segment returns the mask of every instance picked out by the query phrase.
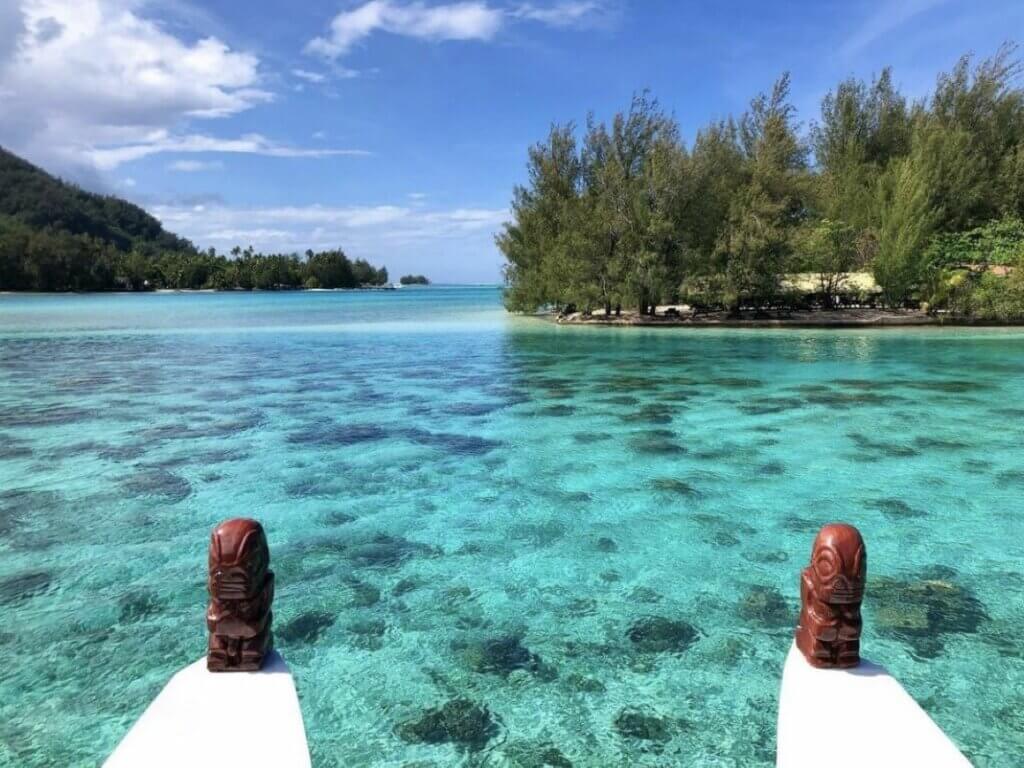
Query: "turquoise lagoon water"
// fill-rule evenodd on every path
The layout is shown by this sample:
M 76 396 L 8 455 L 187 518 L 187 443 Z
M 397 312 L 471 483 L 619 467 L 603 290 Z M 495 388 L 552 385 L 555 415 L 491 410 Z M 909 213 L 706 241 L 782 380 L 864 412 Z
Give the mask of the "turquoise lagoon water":
M 779 677 L 794 619 L 799 580 L 817 525 L 838 518 L 860 526 L 870 551 L 864 653 L 892 670 L 978 766 L 1018 766 L 1024 762 L 1024 520 L 1024 333 L 1004 330 L 774 331 L 659 331 L 565 328 L 503 314 L 494 288 L 434 288 L 393 293 L 333 293 L 0 297 L 0 765 L 96 765 L 112 749 L 174 671 L 203 655 L 205 548 L 212 525 L 232 515 L 256 516 L 267 527 L 279 586 L 274 610 L 277 644 L 295 673 L 316 766 L 769 765 L 773 759 Z

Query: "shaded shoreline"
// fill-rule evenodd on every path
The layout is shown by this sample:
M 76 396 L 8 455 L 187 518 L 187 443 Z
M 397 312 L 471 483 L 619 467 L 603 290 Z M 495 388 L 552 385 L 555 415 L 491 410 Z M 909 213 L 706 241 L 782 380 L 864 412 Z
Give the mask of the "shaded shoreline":
M 669 328 L 820 328 L 829 329 L 877 327 L 888 328 L 900 328 L 920 326 L 973 326 L 1024 327 L 1024 323 L 983 321 L 948 315 L 934 315 L 918 310 L 845 309 L 841 310 L 799 310 L 771 311 L 733 315 L 726 312 L 712 312 L 696 316 L 684 315 L 678 316 L 668 315 L 642 316 L 634 312 L 624 312 L 619 316 L 590 315 L 586 317 L 579 312 L 563 317 L 552 313 L 535 316 L 558 325 L 614 327 Z

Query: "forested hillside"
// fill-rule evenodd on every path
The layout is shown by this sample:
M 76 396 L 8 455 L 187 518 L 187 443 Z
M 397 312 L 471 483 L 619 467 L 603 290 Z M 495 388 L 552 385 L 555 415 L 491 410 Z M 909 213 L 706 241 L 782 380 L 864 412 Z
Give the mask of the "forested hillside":
M 140 207 L 117 197 L 91 193 L 62 181 L 0 147 L 0 290 L 68 291 L 137 290 L 160 288 L 195 289 L 353 288 L 365 285 L 382 285 L 388 281 L 387 271 L 360 259 L 351 262 L 341 249 L 305 254 L 262 254 L 236 247 L 227 258 L 212 250 L 198 251 L 190 242 L 164 230 L 159 221 Z
M 608 124 L 589 120 L 582 132 L 573 124 L 555 125 L 546 140 L 529 149 L 529 182 L 514 191 L 511 221 L 497 239 L 506 260 L 506 302 L 510 309 L 529 311 L 544 306 L 608 312 L 620 304 L 649 314 L 657 304 L 681 302 L 739 312 L 791 305 L 804 299 L 787 293 L 792 273 L 814 273 L 821 287 L 815 300 L 827 307 L 842 299 L 848 274 L 870 270 L 883 294 L 871 298 L 889 307 L 923 306 L 987 320 L 1024 320 L 1024 117 L 1024 99 L 1015 47 L 1006 46 L 990 59 L 975 65 L 965 56 L 951 72 L 939 76 L 932 96 L 915 102 L 901 94 L 889 69 L 870 82 L 851 79 L 841 82 L 824 98 L 818 118 L 805 126 L 797 122 L 787 74 L 768 93 L 755 97 L 744 115 L 711 123 L 685 144 L 675 120 L 644 93 Z
M 136 249 L 142 252 L 191 251 L 193 246 L 187 241 L 165 231 L 158 220 L 138 206 L 117 197 L 90 193 L 56 178 L 0 147 L 0 216 L 8 218 L 8 226 L 20 224 L 33 231 L 63 232 L 72 235 L 87 236 L 107 243 L 121 251 Z

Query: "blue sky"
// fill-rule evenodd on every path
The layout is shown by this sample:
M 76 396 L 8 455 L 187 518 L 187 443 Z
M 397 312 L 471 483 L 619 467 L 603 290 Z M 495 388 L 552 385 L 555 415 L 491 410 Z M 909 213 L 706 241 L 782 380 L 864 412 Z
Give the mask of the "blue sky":
M 601 119 L 626 106 L 633 92 L 646 87 L 678 118 L 687 138 L 710 119 L 738 113 L 783 71 L 793 72 L 793 97 L 803 121 L 813 120 L 821 98 L 842 76 L 870 76 L 889 64 L 905 93 L 921 97 L 962 52 L 988 56 L 1004 41 L 1024 38 L 1024 4 L 1018 1 L 894 0 L 887 2 L 678 2 L 670 0 L 462 0 L 439 2 L 405 0 L 196 2 L 189 0 L 0 0 L 0 143 L 61 175 L 139 202 L 198 245 L 226 250 L 236 243 L 276 252 L 341 246 L 351 255 L 387 265 L 392 273 L 422 272 L 441 282 L 496 282 L 502 265 L 492 237 L 506 217 L 512 186 L 524 179 L 526 147 L 544 136 L 551 121 L 583 121 L 591 109 Z

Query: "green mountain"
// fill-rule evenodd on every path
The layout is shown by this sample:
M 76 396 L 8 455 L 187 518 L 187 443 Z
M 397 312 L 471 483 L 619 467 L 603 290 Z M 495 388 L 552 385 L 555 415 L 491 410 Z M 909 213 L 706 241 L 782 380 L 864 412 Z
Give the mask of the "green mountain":
M 82 235 L 97 239 L 124 253 L 134 249 L 146 252 L 193 251 L 192 243 L 164 230 L 157 219 L 138 206 L 117 197 L 91 193 L 55 177 L 10 152 L 0 148 L 0 216 L 8 219 L 7 224 L 23 225 L 30 231 Z
M 348 288 L 385 285 L 388 281 L 387 268 L 377 268 L 360 258 L 351 262 L 341 249 L 305 254 L 259 254 L 250 249 L 234 248 L 230 259 L 213 251 L 199 251 L 188 241 L 164 230 L 159 221 L 140 207 L 117 197 L 91 193 L 57 178 L 0 147 L 0 291 L 89 291 L 210 288 L 217 289 Z

